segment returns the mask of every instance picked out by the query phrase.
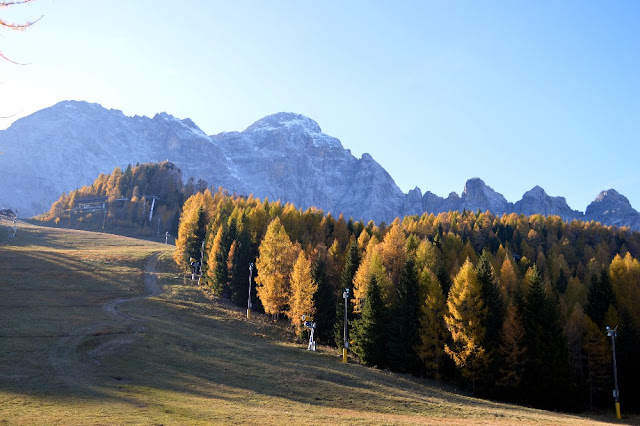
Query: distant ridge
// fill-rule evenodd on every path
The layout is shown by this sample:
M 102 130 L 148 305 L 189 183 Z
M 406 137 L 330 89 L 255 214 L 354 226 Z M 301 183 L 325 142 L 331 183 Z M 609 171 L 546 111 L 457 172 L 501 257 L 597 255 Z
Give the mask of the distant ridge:
M 557 215 L 568 221 L 574 219 L 598 221 L 606 225 L 627 226 L 640 232 L 640 215 L 624 196 L 612 189 L 602 191 L 584 213 L 569 208 L 564 197 L 551 197 L 539 185 L 526 192 L 521 200 L 511 203 L 477 177 L 468 180 L 460 196 L 453 191 L 446 199 L 417 187 L 405 194 L 401 191 L 387 171 L 366 152 L 358 159 L 335 138 L 325 134 L 314 120 L 299 114 L 281 112 L 262 118 L 240 132 L 228 132 L 207 136 L 190 118 L 180 120 L 167 113 L 158 113 L 153 118 L 136 116 L 128 117 L 118 110 L 108 110 L 99 105 L 78 101 L 64 101 L 18 120 L 8 129 L 0 132 L 0 168 L 4 174 L 0 190 L 0 205 L 19 210 L 22 217 L 43 213 L 60 194 L 91 183 L 98 175 L 129 164 L 170 161 L 182 170 L 184 178 L 204 179 L 215 187 L 221 186 L 231 192 L 289 202 L 304 209 L 314 206 L 336 215 L 342 214 L 359 219 L 391 222 L 396 217 L 453 210 L 490 211 L 495 214 L 512 213 Z

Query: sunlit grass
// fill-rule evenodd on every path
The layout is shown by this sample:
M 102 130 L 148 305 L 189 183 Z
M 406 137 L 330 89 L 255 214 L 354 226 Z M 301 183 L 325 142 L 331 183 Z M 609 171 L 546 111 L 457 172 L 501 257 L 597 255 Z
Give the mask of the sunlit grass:
M 291 341 L 285 326 L 275 326 L 260 315 L 247 322 L 243 311 L 223 301 L 209 299 L 173 266 L 170 246 L 115 236 L 50 228 L 23 226 L 14 242 L 0 246 L 0 318 L 2 325 L 0 341 L 0 422 L 28 424 L 341 424 L 445 424 L 542 423 L 551 424 L 592 423 L 596 420 L 474 399 L 442 384 L 343 363 L 334 349 L 322 347 L 314 353 Z M 143 294 L 143 269 L 150 255 L 158 253 L 157 276 L 165 291 L 159 296 L 121 304 L 118 310 L 136 320 L 121 319 L 101 308 L 104 303 L 113 299 Z M 70 362 L 56 367 L 65 357 Z

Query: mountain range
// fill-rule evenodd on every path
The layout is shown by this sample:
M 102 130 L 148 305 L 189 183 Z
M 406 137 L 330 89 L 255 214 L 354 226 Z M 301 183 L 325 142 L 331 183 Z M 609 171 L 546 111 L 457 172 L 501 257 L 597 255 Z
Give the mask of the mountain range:
M 183 176 L 206 180 L 213 187 L 222 187 L 233 193 L 289 202 L 304 209 L 314 206 L 333 213 L 359 219 L 391 222 L 395 217 L 455 210 L 490 211 L 495 214 L 512 213 L 557 215 L 568 221 L 573 219 L 597 221 L 607 225 L 626 226 L 640 232 L 640 215 L 625 197 L 613 189 L 602 191 L 584 212 L 570 209 L 564 197 L 551 197 L 538 185 L 525 193 L 521 199 L 513 204 L 478 178 L 468 179 L 460 196 L 454 191 L 445 198 L 427 191 L 423 194 L 419 188 L 403 193 L 386 170 L 367 153 L 358 159 L 335 138 L 323 133 L 319 125 L 311 119 L 295 113 L 278 113 L 260 119 L 243 131 L 207 135 L 190 119 L 178 119 L 167 113 L 158 113 L 154 117 L 126 116 L 120 111 L 81 101 L 64 101 L 18 120 L 0 134 L 0 169 L 3 177 L 0 186 L 0 205 L 20 210 L 20 216 L 31 216 L 47 211 L 60 194 L 91 183 L 100 174 L 131 164 L 169 160 L 183 171 Z

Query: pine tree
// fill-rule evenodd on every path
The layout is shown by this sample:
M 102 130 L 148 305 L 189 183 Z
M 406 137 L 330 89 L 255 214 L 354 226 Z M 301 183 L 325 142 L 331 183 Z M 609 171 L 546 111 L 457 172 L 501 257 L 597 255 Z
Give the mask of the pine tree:
M 438 267 L 436 271 L 436 275 L 441 285 L 445 297 L 449 297 L 448 296 L 451 286 L 451 279 L 449 274 L 443 262 Z
M 288 305 L 287 315 L 298 336 L 302 336 L 304 329 L 302 325 L 301 316 L 304 315 L 312 319 L 316 312 L 314 301 L 314 296 L 317 292 L 318 286 L 313 280 L 311 268 L 311 262 L 301 250 L 291 272 L 290 277 L 291 287 Z
M 504 321 L 505 307 L 501 292 L 498 286 L 489 253 L 484 251 L 479 259 L 476 271 L 481 290 L 481 298 L 487 310 L 485 327 L 486 331 L 485 337 L 480 344 L 485 348 L 488 367 L 482 378 L 482 392 L 486 394 L 490 393 L 494 386 L 496 378 L 498 374 L 498 368 L 501 363 L 499 349 L 502 326 Z
M 572 396 L 569 391 L 570 373 L 567 344 L 560 322 L 560 314 L 554 300 L 547 296 L 544 285 L 534 264 L 527 275 L 530 279 L 530 284 L 524 299 L 523 324 L 525 335 L 526 358 L 523 379 L 523 386 L 526 391 L 526 398 L 536 405 L 545 408 L 566 408 L 570 403 L 567 398 Z
M 342 348 L 344 340 L 344 300 L 342 296 L 342 292 L 349 288 L 350 299 L 354 294 L 354 285 L 353 283 L 356 272 L 360 265 L 360 253 L 356 242 L 352 240 L 347 248 L 346 254 L 345 264 L 340 277 L 340 283 L 341 287 L 337 298 L 337 302 L 335 306 L 334 341 L 339 348 Z M 354 307 L 350 300 L 347 306 L 347 318 L 348 322 L 353 321 L 353 315 Z
M 486 334 L 486 330 L 482 324 L 486 324 L 486 309 L 481 297 L 481 290 L 476 273 L 469 259 L 467 259 L 455 278 L 447 300 L 448 311 L 444 318 L 452 337 L 452 344 L 445 344 L 445 351 L 454 361 L 461 371 L 464 377 L 470 380 L 474 391 L 476 381 L 486 368 L 486 352 L 482 344 Z
M 313 281 L 317 283 L 318 289 L 314 297 L 314 302 L 317 312 L 315 317 L 315 321 L 317 325 L 315 336 L 319 342 L 328 343 L 333 340 L 334 334 L 334 326 L 336 322 L 336 317 L 335 298 L 336 292 L 330 282 L 326 272 L 326 260 L 322 256 L 318 256 L 313 263 L 311 272 Z
M 231 300 L 238 306 L 246 307 L 248 299 L 248 290 L 249 264 L 253 262 L 253 248 L 249 234 L 244 228 L 238 234 L 237 240 L 235 240 L 236 246 L 233 257 L 231 259 L 231 265 L 230 288 Z M 251 290 L 256 291 L 253 285 Z
M 290 292 L 290 274 L 293 264 L 294 247 L 280 222 L 277 216 L 269 225 L 259 248 L 259 256 L 255 263 L 259 274 L 256 278 L 257 288 L 257 294 L 267 314 L 275 316 L 285 312 Z
M 596 325 L 602 328 L 604 325 L 604 318 L 609 307 L 615 305 L 615 297 L 609 277 L 608 271 L 605 269 L 601 271 L 599 276 L 592 275 L 591 279 L 591 283 L 588 290 L 587 299 L 587 303 L 585 309 L 585 314 L 589 316 Z
M 361 317 L 354 321 L 352 338 L 353 342 L 352 350 L 360 359 L 365 365 L 376 366 L 381 369 L 386 367 L 386 350 L 387 336 L 385 331 L 388 318 L 376 276 L 372 276 L 371 281 L 367 287 L 367 293 L 362 310 Z
M 417 374 L 420 369 L 420 365 L 416 350 L 420 344 L 419 325 L 421 302 L 418 276 L 413 259 L 409 258 L 401 272 L 397 286 L 395 302 L 391 310 L 391 318 L 389 326 L 389 333 L 387 357 L 390 368 L 395 371 L 412 373 Z

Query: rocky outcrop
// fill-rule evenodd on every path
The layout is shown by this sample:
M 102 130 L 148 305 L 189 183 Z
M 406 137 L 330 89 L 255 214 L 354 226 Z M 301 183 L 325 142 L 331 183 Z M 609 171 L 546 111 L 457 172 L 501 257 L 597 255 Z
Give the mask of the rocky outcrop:
M 583 219 L 583 213 L 572 209 L 568 206 L 565 197 L 554 197 L 547 195 L 544 189 L 539 186 L 536 186 L 524 194 L 522 199 L 514 204 L 513 209 L 514 213 L 529 215 L 535 214 L 550 215 L 555 215 L 560 216 L 563 220 L 568 221 L 575 219 Z
M 640 213 L 633 209 L 628 199 L 613 189 L 600 192 L 596 198 L 587 208 L 585 214 L 585 219 L 599 222 L 606 225 L 620 227 L 627 226 L 635 230 L 640 230 Z
M 495 214 L 499 215 L 512 210 L 512 205 L 507 201 L 503 195 L 498 193 L 488 186 L 479 178 L 472 178 L 467 181 L 461 197 L 461 201 L 459 210 L 475 211 L 479 210 L 483 212 L 487 210 Z

